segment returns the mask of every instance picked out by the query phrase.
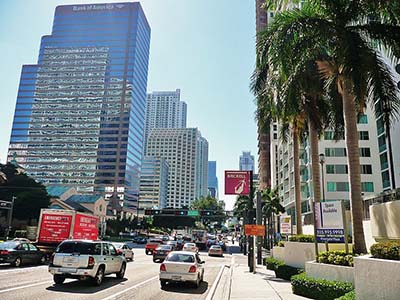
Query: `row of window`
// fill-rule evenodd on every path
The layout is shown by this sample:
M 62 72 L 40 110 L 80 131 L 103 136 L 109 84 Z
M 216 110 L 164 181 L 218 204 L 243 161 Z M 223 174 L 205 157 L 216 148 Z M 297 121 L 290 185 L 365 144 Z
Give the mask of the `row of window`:
M 359 140 L 369 140 L 369 132 L 367 131 L 358 131 L 358 136 Z M 324 139 L 327 140 L 335 140 L 335 132 L 331 131 L 325 131 L 324 134 Z M 344 133 L 339 133 L 336 137 L 337 140 L 343 140 L 344 138 Z
M 327 182 L 327 191 L 330 192 L 349 192 L 349 183 L 347 182 Z M 362 192 L 374 192 L 374 186 L 373 182 L 363 182 L 361 183 L 362 187 Z
M 348 174 L 348 165 L 343 165 L 339 164 L 335 165 L 327 164 L 326 167 L 326 173 L 329 174 Z M 360 173 L 363 174 L 372 174 L 372 165 L 360 165 Z
M 346 148 L 325 148 L 325 156 L 328 157 L 345 157 L 347 156 L 347 152 Z M 366 148 L 361 147 L 359 150 L 360 157 L 371 157 L 371 153 L 370 148 Z

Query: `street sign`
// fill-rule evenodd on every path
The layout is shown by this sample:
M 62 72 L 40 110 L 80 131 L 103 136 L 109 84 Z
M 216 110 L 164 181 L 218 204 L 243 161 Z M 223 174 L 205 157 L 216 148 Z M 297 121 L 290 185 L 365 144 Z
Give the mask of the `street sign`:
M 199 216 L 199 211 L 197 210 L 189 210 L 187 215 L 190 216 Z
M 12 203 L 13 202 L 9 201 L 0 200 L 0 209 L 11 209 L 12 207 Z
M 280 233 L 283 234 L 292 234 L 292 227 L 291 216 L 281 216 L 280 219 Z
M 326 242 L 333 243 L 344 243 L 344 237 L 345 233 L 344 230 L 342 206 L 341 201 L 330 201 L 328 202 L 323 202 L 315 203 L 315 213 L 316 225 L 317 241 L 322 243 Z
M 250 193 L 250 171 L 225 171 L 225 194 L 228 195 L 249 195 Z
M 245 235 L 258 236 L 264 236 L 265 234 L 265 226 L 263 225 L 245 225 Z

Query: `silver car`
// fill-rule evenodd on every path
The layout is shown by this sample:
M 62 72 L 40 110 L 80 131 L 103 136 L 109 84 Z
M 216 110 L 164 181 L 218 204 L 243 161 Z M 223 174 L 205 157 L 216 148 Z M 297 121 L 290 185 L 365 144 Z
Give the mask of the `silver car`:
M 160 266 L 160 271 L 159 276 L 161 287 L 162 289 L 166 286 L 168 282 L 188 282 L 193 283 L 196 288 L 198 288 L 204 277 L 204 266 L 203 268 L 204 261 L 202 261 L 197 253 L 186 251 L 173 251 L 168 255 L 164 261 Z
M 50 260 L 49 271 L 53 276 L 55 284 L 62 284 L 66 278 L 70 278 L 82 280 L 88 279 L 92 279 L 94 284 L 98 286 L 102 283 L 104 276 L 110 274 L 115 273 L 118 279 L 124 278 L 126 267 L 126 260 L 124 256 L 119 254 L 111 243 L 100 241 L 76 240 L 66 240 L 59 245 Z

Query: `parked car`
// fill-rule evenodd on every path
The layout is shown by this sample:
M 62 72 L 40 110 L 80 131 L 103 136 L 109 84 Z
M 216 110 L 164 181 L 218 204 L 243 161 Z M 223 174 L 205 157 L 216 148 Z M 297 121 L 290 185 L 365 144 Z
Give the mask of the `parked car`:
M 195 243 L 185 243 L 182 250 L 184 251 L 197 252 L 198 252 L 198 248 Z
M 117 251 L 121 252 L 124 257 L 128 260 L 133 261 L 134 257 L 134 253 L 132 249 L 129 247 L 127 243 L 117 243 L 115 242 L 111 244 L 113 244 Z
M 208 253 L 209 256 L 218 256 L 223 257 L 223 251 L 221 247 L 222 246 L 216 245 L 212 245 L 209 250 Z
M 146 244 L 147 240 L 147 238 L 142 236 L 137 236 L 135 237 L 134 237 L 132 241 L 135 243 L 140 244 Z
M 172 247 L 172 251 L 174 251 L 178 250 L 177 247 L 178 249 L 178 245 L 177 241 L 169 241 L 165 244 L 168 245 L 170 245 Z
M 161 239 L 157 239 L 153 238 L 148 240 L 146 245 L 145 246 L 145 253 L 148 255 L 152 255 L 154 250 L 158 247 L 158 246 L 163 244 L 163 241 Z
M 153 252 L 153 262 L 159 261 L 163 262 L 166 257 L 169 253 L 173 251 L 173 249 L 171 245 L 160 245 L 160 246 L 156 248 Z
M 18 241 L 7 241 L 0 243 L 0 263 L 9 263 L 15 266 L 15 267 L 19 267 L 24 264 L 42 264 L 46 262 L 46 254 L 41 251 L 33 244 L 22 241 L 16 240 Z
M 184 251 L 174 251 L 169 254 L 164 261 L 160 266 L 160 271 L 159 276 L 161 287 L 162 289 L 166 286 L 168 282 L 188 282 L 193 283 L 197 289 L 203 280 L 204 274 L 204 266 L 203 268 L 204 261 L 202 261 L 197 253 L 190 252 Z
M 105 275 L 114 273 L 118 279 L 124 278 L 126 267 L 126 260 L 124 256 L 117 253 L 116 249 L 111 243 L 102 241 L 76 240 L 64 240 L 57 248 L 50 260 L 49 271 L 53 276 L 55 284 L 62 284 L 66 278 L 70 278 L 82 280 L 91 279 L 95 285 L 100 286 Z

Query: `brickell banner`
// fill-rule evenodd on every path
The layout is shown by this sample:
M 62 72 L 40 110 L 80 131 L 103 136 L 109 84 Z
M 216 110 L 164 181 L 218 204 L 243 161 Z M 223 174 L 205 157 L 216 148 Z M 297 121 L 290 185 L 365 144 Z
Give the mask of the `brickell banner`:
M 344 243 L 344 231 L 342 209 L 341 201 L 334 201 L 330 202 L 325 202 L 315 203 L 315 216 L 316 220 L 317 232 L 317 241 L 321 243 L 329 242 L 330 243 Z
M 250 172 L 248 171 L 225 171 L 225 194 L 228 195 L 249 195 L 250 193 Z

